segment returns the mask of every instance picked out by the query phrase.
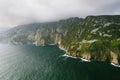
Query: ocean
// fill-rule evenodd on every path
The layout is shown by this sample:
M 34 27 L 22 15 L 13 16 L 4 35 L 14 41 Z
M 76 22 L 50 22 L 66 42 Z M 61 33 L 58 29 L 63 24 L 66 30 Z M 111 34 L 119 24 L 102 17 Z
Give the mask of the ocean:
M 63 56 L 66 52 L 63 50 L 62 50 L 56 45 L 37 46 L 33 45 L 16 45 L 0 44 L 0 80 L 120 80 L 120 68 L 118 67 L 116 67 L 107 62 L 100 62 L 96 61 L 86 62 L 80 59 L 81 58 L 76 58 L 67 56 Z

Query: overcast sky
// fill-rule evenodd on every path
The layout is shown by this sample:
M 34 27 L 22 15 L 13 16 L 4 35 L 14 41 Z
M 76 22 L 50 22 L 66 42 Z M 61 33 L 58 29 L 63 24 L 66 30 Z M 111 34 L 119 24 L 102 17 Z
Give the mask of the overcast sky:
M 110 14 L 108 15 L 120 14 L 120 0 L 0 0 L 0 28 L 8 28 L 16 26 L 16 25 L 25 24 L 36 22 L 47 22 L 54 21 L 71 17 L 84 17 L 88 15 L 99 15 Z

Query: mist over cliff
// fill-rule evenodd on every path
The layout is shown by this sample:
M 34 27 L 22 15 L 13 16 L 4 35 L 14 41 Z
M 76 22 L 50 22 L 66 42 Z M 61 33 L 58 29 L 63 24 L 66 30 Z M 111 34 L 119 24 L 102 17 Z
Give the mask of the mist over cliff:
M 1 34 L 0 35 L 0 42 L 4 43 L 17 44 L 33 44 L 40 45 L 53 44 L 57 44 L 61 47 L 65 48 L 67 51 L 66 55 L 67 54 L 71 56 L 79 57 L 83 58 L 87 60 L 106 61 L 116 64 L 119 64 L 120 60 L 120 15 L 104 15 L 100 16 L 87 16 L 87 17 L 83 19 L 83 18 L 74 17 L 63 20 L 58 21 L 54 22 L 40 23 L 35 23 L 23 25 L 16 26 L 15 28 L 10 29 L 7 31 Z

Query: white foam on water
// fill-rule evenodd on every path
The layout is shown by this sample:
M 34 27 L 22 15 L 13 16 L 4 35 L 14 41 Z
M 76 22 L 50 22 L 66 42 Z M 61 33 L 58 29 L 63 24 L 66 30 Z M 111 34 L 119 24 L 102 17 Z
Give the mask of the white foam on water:
M 74 59 L 79 58 L 84 62 L 91 62 L 91 60 L 88 60 L 80 57 L 76 57 L 70 56 L 66 54 L 67 53 L 67 50 L 65 48 L 59 47 L 60 49 L 66 51 L 66 52 L 64 55 L 61 56 L 67 57 L 74 58 Z M 120 65 L 117 65 L 113 63 L 110 64 L 116 67 L 120 67 Z
M 80 58 L 81 60 L 86 62 L 90 62 L 92 61 L 82 58 Z
M 61 56 L 73 58 L 75 59 L 78 58 L 82 60 L 84 62 L 91 62 L 91 61 L 80 57 L 76 57 L 70 56 L 66 54 L 65 54 Z
M 60 49 L 66 51 L 66 52 L 68 51 L 64 48 L 62 47 L 59 47 Z
M 79 58 L 83 61 L 86 62 L 90 62 L 92 61 L 79 57 L 75 57 L 65 54 L 67 53 L 67 50 L 65 48 L 59 47 L 60 49 L 66 51 L 66 53 L 63 55 L 62 56 L 66 57 L 75 58 L 73 59 Z
M 57 45 L 55 44 L 48 44 L 51 45 Z
M 119 65 L 112 63 L 110 64 L 116 67 L 120 67 L 120 65 Z
M 75 59 L 79 57 L 76 57 L 70 56 L 66 54 L 65 54 L 61 56 L 73 58 Z

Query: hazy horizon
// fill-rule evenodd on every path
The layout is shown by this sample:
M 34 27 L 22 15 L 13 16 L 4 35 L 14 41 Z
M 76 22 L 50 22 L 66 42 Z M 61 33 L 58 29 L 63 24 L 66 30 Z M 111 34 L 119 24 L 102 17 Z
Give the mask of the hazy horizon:
M 23 0 L 0 0 L 0 29 L 6 29 L 14 27 L 18 25 L 25 24 L 40 22 L 50 22 L 57 21 L 62 19 L 66 19 L 72 17 L 76 17 L 83 18 L 89 15 L 119 15 L 120 13 L 120 8 L 119 10 L 120 5 L 120 1 L 118 0 L 92 0 L 94 1 L 88 0 L 68 0 L 70 1 L 64 0 L 43 0 Z

